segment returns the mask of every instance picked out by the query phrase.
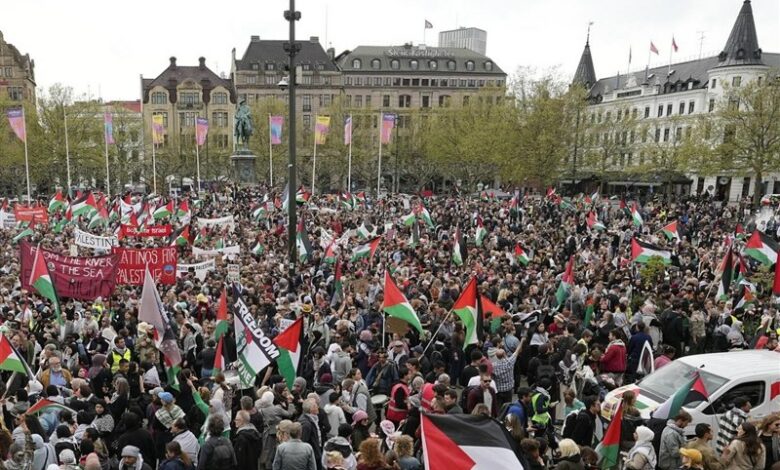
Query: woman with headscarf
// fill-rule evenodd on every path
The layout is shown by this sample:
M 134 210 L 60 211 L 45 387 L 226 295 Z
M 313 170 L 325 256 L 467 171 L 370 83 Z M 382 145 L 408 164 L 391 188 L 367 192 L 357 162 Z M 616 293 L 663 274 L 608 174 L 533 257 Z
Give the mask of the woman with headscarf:
M 262 450 L 260 460 L 265 466 L 266 469 L 272 466 L 277 445 L 277 425 L 284 419 L 290 418 L 292 414 L 281 406 L 274 403 L 275 394 L 270 391 L 265 391 L 255 405 L 262 417 L 265 424 L 262 437 L 263 441 Z
M 115 390 L 111 397 L 108 407 L 115 420 L 118 421 L 127 409 L 128 407 L 130 396 L 130 387 L 126 378 L 118 377 L 114 382 L 114 386 Z
M 657 458 L 653 444 L 654 432 L 650 429 L 644 426 L 640 426 L 636 428 L 635 437 L 635 443 L 629 452 L 627 461 L 625 467 L 631 470 L 653 470 L 656 468 Z
M 115 422 L 113 416 L 107 412 L 105 404 L 103 402 L 97 401 L 95 404 L 95 418 L 93 419 L 91 427 L 97 430 L 101 438 L 107 439 L 113 431 L 115 426 Z
M 209 421 L 215 416 L 222 418 L 222 423 L 231 423 L 230 415 L 226 412 L 223 404 L 221 400 L 212 398 L 209 402 L 207 418 L 206 419 L 201 430 L 201 434 L 199 440 L 201 445 L 210 437 L 209 432 Z M 230 427 L 229 424 L 224 427 L 222 434 L 223 437 L 229 437 L 230 433 Z
M 33 434 L 32 439 L 35 446 L 32 468 L 35 469 L 43 469 L 48 467 L 48 465 L 57 464 L 57 454 L 54 446 L 49 443 L 45 443 L 42 437 L 37 434 Z

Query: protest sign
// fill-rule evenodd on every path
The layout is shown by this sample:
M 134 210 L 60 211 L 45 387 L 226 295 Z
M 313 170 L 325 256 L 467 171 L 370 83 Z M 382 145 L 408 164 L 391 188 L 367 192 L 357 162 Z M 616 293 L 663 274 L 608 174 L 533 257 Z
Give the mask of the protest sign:
M 227 264 L 227 281 L 233 283 L 240 282 L 240 266 L 237 264 Z
M 123 223 L 120 230 L 123 236 L 144 237 L 166 237 L 171 235 L 172 231 L 172 227 L 170 224 L 155 226 L 147 226 L 141 229 Z
M 63 298 L 71 298 L 81 300 L 92 300 L 98 297 L 107 298 L 114 292 L 117 267 L 117 260 L 114 255 L 87 257 L 79 257 L 65 256 L 49 250 L 40 249 L 48 267 L 58 295 Z M 21 242 L 20 247 L 21 270 L 20 275 L 22 288 L 30 289 L 29 281 L 35 254 L 38 248 L 27 242 Z
M 198 225 L 201 227 L 206 227 L 210 228 L 219 227 L 227 227 L 230 232 L 234 231 L 235 225 L 234 217 L 231 215 L 222 217 L 210 219 L 200 218 L 198 220 Z
M 192 247 L 192 252 L 193 256 L 198 257 L 215 257 L 219 255 L 236 255 L 240 254 L 240 248 L 239 244 L 234 246 L 227 247 L 220 249 L 204 250 L 197 247 Z
M 194 269 L 195 275 L 201 282 L 204 281 L 209 271 L 212 271 L 216 269 L 216 264 L 214 258 L 206 261 L 198 263 L 188 264 L 177 264 L 177 273 L 179 277 L 180 277 L 188 273 L 190 269 Z
M 148 267 L 152 276 L 156 282 L 168 285 L 175 285 L 177 262 L 178 256 L 176 247 L 168 247 L 144 249 L 137 249 L 118 247 L 113 247 L 113 253 L 117 255 L 118 265 L 116 283 L 126 285 L 143 285 L 146 266 Z
M 48 224 L 48 212 L 46 207 L 33 207 L 20 205 L 16 204 L 14 208 L 14 215 L 17 222 L 30 222 L 34 219 L 36 223 Z
M 109 236 L 107 237 L 95 235 L 83 231 L 77 228 L 74 231 L 75 244 L 82 247 L 103 250 L 109 251 L 114 247 L 119 245 L 118 237 L 114 236 Z

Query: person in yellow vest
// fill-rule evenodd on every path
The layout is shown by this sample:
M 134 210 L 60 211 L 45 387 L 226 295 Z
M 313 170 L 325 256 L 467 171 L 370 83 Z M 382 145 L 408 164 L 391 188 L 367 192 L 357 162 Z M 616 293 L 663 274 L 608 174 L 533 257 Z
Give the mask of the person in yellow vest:
M 109 353 L 107 359 L 109 365 L 110 365 L 112 374 L 116 374 L 120 367 L 120 360 L 124 359 L 131 363 L 132 359 L 132 351 L 126 346 L 124 337 L 118 336 L 114 338 L 114 346 Z

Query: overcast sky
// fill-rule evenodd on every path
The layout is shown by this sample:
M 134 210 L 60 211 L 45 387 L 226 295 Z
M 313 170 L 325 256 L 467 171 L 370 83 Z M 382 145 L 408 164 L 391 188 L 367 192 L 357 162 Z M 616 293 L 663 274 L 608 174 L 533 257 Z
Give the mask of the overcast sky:
M 675 62 L 699 57 L 699 37 L 704 31 L 703 55 L 716 55 L 724 44 L 743 1 L 737 0 L 656 0 L 650 3 L 633 0 L 395 0 L 298 0 L 296 7 L 303 15 L 297 26 L 298 39 L 318 35 L 323 46 L 332 45 L 338 53 L 359 45 L 392 45 L 422 42 L 425 18 L 434 25 L 424 40 L 429 45 L 437 45 L 438 31 L 471 25 L 487 30 L 487 54 L 511 76 L 520 65 L 544 69 L 557 66 L 569 77 L 576 68 L 584 43 L 588 21 L 592 21 L 591 46 L 598 77 L 626 71 L 629 47 L 633 47 L 632 71 L 645 68 L 651 39 L 661 52 L 652 58 L 651 65 L 667 64 L 672 34 L 680 48 Z M 91 92 L 93 98 L 100 95 L 107 100 L 140 98 L 139 74 L 151 79 L 163 71 L 173 54 L 181 65 L 197 65 L 197 57 L 205 56 L 210 69 L 229 74 L 231 49 L 235 47 L 240 58 L 253 34 L 265 39 L 287 39 L 288 25 L 281 16 L 290 3 L 285 0 L 187 0 L 140 0 L 124 1 L 72 0 L 26 0 L 17 2 L 3 1 L 0 28 L 6 39 L 35 60 L 37 84 L 44 89 L 57 82 L 74 87 L 77 94 Z M 754 0 L 753 6 L 760 45 L 765 52 L 780 52 L 780 2 L 776 0 Z

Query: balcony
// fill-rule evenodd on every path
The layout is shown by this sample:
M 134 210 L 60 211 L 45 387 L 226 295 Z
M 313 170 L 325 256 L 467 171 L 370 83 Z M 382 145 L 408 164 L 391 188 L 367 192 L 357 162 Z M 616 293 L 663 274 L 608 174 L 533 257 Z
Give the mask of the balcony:
M 203 109 L 204 106 L 202 102 L 194 103 L 186 103 L 178 102 L 176 105 L 176 109 L 179 110 L 199 110 Z

